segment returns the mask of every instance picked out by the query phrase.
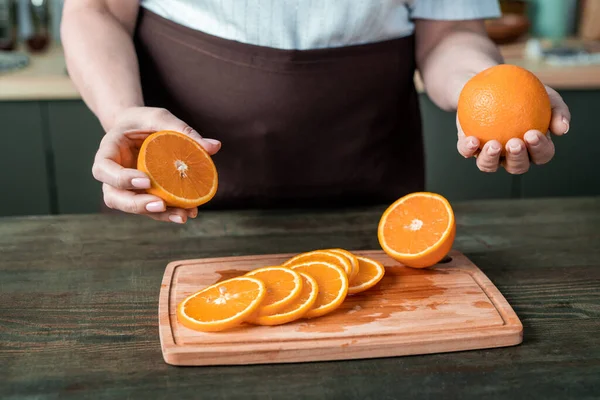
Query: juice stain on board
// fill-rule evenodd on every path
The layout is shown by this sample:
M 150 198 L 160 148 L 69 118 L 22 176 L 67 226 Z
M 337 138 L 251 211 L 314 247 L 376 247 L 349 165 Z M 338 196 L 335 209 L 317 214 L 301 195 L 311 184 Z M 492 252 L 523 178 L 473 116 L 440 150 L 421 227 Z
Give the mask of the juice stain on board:
M 433 310 L 446 303 L 427 299 L 445 294 L 447 288 L 437 285 L 435 275 L 446 275 L 446 271 L 432 270 L 417 270 L 399 266 L 397 267 L 386 267 L 386 273 L 383 279 L 374 287 L 364 292 L 354 295 L 349 295 L 340 307 L 330 314 L 318 318 L 313 321 L 309 320 L 299 321 L 297 330 L 301 332 L 314 332 L 325 333 L 345 331 L 348 327 L 362 325 L 389 318 L 392 314 L 415 311 L 419 308 L 426 308 Z M 418 283 L 408 286 L 402 284 L 402 279 L 410 276 L 419 276 Z

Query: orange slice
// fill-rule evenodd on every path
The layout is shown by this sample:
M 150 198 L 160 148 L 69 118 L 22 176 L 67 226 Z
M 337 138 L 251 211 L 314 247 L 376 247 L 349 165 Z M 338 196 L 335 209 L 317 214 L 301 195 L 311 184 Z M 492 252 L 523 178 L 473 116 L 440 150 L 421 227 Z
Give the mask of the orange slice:
M 309 261 L 297 264 L 290 267 L 295 271 L 304 273 L 309 275 L 316 280 L 318 287 L 318 295 L 314 305 L 305 315 L 306 318 L 313 318 L 321 316 L 331 312 L 338 308 L 343 302 L 347 295 L 348 289 L 348 280 L 347 275 L 342 268 L 332 263 L 321 261 Z
M 385 275 L 385 267 L 380 263 L 367 257 L 357 256 L 356 257 L 359 263 L 359 271 L 356 277 L 349 283 L 348 294 L 354 294 L 362 292 L 376 285 Z
M 311 261 L 321 261 L 331 263 L 343 269 L 349 277 L 352 273 L 352 263 L 343 255 L 326 250 L 315 250 L 312 251 L 301 253 L 291 258 L 282 264 L 284 266 L 291 267 L 295 265 Z
M 348 251 L 343 249 L 336 248 L 334 249 L 328 249 L 327 251 L 335 253 L 343 256 L 350 262 L 351 266 L 351 271 L 348 276 L 349 280 L 351 281 L 355 278 L 359 271 L 359 263 L 355 255 Z
M 219 282 L 189 296 L 178 305 L 177 312 L 178 319 L 181 324 L 191 329 L 207 332 L 213 332 L 225 330 L 239 325 L 255 312 L 267 294 L 266 285 L 258 279 L 252 277 L 242 276 Z
M 279 325 L 291 322 L 303 317 L 313 306 L 317 299 L 319 287 L 316 280 L 306 273 L 300 272 L 300 275 L 302 279 L 302 290 L 300 296 L 280 310 L 273 314 L 260 316 L 252 320 L 253 323 L 260 325 Z
M 392 258 L 410 267 L 423 268 L 431 266 L 442 260 L 451 249 L 455 238 L 456 226 L 453 211 L 448 201 L 442 195 L 426 192 L 416 192 L 405 196 L 395 201 L 383 214 L 379 222 L 378 231 L 378 239 L 383 250 Z
M 142 144 L 137 161 L 137 169 L 146 173 L 151 181 L 151 188 L 145 191 L 164 200 L 166 205 L 171 207 L 194 208 L 211 200 L 216 193 L 218 185 L 218 177 L 216 168 L 211 158 L 201 145 L 188 136 L 178 132 L 170 131 L 159 131 L 148 136 Z
M 301 277 L 297 272 L 285 267 L 277 266 L 270 266 L 257 269 L 249 272 L 245 276 L 251 276 L 260 280 L 265 284 L 267 290 L 267 294 L 256 312 L 256 316 L 268 315 L 277 311 L 292 302 L 300 295 L 302 288 L 302 281 Z

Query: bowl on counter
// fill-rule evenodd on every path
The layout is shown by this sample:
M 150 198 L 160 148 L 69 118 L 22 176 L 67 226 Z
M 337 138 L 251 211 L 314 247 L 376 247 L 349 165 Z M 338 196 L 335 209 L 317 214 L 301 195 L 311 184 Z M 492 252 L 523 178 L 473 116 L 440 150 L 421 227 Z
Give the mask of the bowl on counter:
M 520 38 L 529 31 L 530 25 L 528 18 L 525 15 L 506 13 L 496 19 L 490 19 L 485 22 L 488 35 L 496 44 L 504 44 L 514 42 Z

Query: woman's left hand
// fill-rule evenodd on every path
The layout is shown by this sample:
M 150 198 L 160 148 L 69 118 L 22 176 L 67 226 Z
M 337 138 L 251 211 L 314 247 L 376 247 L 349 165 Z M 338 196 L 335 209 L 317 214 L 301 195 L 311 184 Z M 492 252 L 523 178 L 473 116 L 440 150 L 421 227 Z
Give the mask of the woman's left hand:
M 522 174 L 528 171 L 531 163 L 538 165 L 548 163 L 553 157 L 556 152 L 550 134 L 561 136 L 568 132 L 571 118 L 569 109 L 559 94 L 552 88 L 545 86 L 550 98 L 552 109 L 552 113 L 549 132 L 545 133 L 534 130 L 526 132 L 523 140 L 515 138 L 508 141 L 506 145 L 506 157 L 501 160 L 501 144 L 497 141 L 489 141 L 480 150 L 480 143 L 477 138 L 465 135 L 457 119 L 458 139 L 457 147 L 460 154 L 466 158 L 476 156 L 476 165 L 481 171 L 490 173 L 498 170 L 499 166 L 503 166 L 510 174 Z

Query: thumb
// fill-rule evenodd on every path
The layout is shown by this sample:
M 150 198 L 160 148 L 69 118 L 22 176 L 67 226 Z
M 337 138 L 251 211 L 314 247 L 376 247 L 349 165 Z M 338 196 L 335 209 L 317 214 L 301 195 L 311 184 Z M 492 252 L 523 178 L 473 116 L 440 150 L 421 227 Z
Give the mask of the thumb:
M 464 132 L 461 126 L 457 115 L 456 119 L 457 133 L 458 138 L 457 145 L 457 150 L 463 157 L 467 158 L 474 157 L 479 151 L 480 142 L 477 138 L 473 137 L 467 137 Z
M 212 156 L 219 151 L 221 146 L 221 142 L 215 139 L 203 138 L 196 130 L 164 108 L 159 108 L 141 107 L 129 110 L 119 121 L 119 129 L 123 131 L 132 130 L 141 130 L 150 132 L 154 132 L 164 130 L 170 130 L 182 133 L 190 137 L 196 141 Z
M 568 107 L 558 92 L 546 85 L 546 89 L 550 99 L 552 108 L 552 114 L 550 124 L 550 131 L 556 135 L 564 135 L 569 131 L 570 125 L 571 115 Z

